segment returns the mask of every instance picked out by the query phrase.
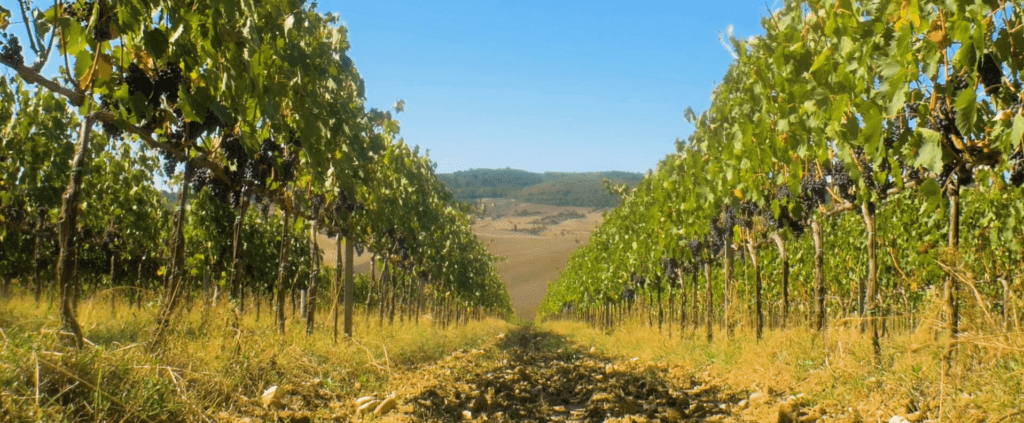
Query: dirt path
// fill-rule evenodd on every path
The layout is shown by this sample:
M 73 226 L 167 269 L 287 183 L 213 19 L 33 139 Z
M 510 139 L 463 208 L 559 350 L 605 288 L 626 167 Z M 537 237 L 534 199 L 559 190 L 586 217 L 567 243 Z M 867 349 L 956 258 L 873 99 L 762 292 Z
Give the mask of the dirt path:
M 718 389 L 711 384 L 689 375 L 681 369 L 642 363 L 635 360 L 606 357 L 571 344 L 560 336 L 527 325 L 496 339 L 480 350 L 456 353 L 443 360 L 397 376 L 388 384 L 398 389 L 391 395 L 401 403 L 394 412 L 378 417 L 385 421 L 547 421 L 580 422 L 730 421 L 729 415 L 744 398 Z

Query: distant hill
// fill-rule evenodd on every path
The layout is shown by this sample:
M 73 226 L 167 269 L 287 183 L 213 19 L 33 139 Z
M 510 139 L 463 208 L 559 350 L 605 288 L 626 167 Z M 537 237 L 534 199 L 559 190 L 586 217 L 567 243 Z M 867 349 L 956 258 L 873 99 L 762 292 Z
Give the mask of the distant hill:
M 607 192 L 604 187 L 604 180 L 608 179 L 615 184 L 625 184 L 634 188 L 643 178 L 644 174 L 618 171 L 576 173 L 556 172 L 535 173 L 516 169 L 506 168 L 504 169 L 475 169 L 438 175 L 439 180 L 445 184 L 458 200 L 469 201 L 484 198 L 508 198 L 533 203 L 557 206 L 592 207 L 614 207 L 621 201 L 617 196 Z

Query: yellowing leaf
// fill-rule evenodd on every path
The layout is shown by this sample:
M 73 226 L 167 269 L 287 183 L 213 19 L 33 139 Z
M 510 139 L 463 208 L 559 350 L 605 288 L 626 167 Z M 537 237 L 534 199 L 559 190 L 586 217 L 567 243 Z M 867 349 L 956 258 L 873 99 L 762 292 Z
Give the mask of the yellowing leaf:
M 113 64 L 112 59 L 108 54 L 103 54 L 98 58 L 100 59 L 96 65 L 95 73 L 95 77 L 101 79 L 108 79 L 112 76 L 113 70 Z
M 917 0 L 905 0 L 902 4 L 898 19 L 895 20 L 894 28 L 898 31 L 903 25 L 910 24 L 914 26 L 920 26 L 921 21 L 919 4 Z

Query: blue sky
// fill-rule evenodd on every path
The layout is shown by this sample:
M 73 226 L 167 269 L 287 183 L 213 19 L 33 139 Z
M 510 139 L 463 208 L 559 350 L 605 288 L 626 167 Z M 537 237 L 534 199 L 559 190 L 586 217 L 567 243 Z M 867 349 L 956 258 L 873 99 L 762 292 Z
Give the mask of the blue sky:
M 476 168 L 512 167 L 532 171 L 590 171 L 617 170 L 645 172 L 674 149 L 674 139 L 686 137 L 693 129 L 683 118 L 683 110 L 689 105 L 699 112 L 708 106 L 710 93 L 733 59 L 718 39 L 731 25 L 737 38 L 763 34 L 760 19 L 782 3 L 762 0 L 589 2 L 529 1 L 439 1 L 425 2 L 380 0 L 359 2 L 320 1 L 319 10 L 338 14 L 349 29 L 350 53 L 366 83 L 369 107 L 391 108 L 397 99 L 405 99 L 406 111 L 398 116 L 406 142 L 429 150 L 441 173 Z

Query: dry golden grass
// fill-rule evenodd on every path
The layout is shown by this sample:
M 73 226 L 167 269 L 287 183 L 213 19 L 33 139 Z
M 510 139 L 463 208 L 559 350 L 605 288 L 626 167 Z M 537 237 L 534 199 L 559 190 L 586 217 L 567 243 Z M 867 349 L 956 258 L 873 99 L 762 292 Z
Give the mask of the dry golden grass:
M 677 329 L 672 338 L 643 322 L 627 322 L 612 331 L 596 329 L 582 323 L 559 321 L 547 322 L 542 326 L 607 355 L 635 357 L 641 360 L 683 367 L 686 374 L 700 374 L 743 395 L 758 391 L 777 397 L 797 395 L 803 403 L 821 406 L 824 412 L 855 411 L 865 422 L 888 421 L 894 415 L 909 416 L 917 421 L 938 420 L 941 407 L 942 421 L 1024 421 L 1021 407 L 1024 402 L 1024 333 L 1019 332 L 984 335 L 982 329 L 966 325 L 960 339 L 954 369 L 945 382 L 941 377 L 940 360 L 946 344 L 942 336 L 937 342 L 932 320 L 927 319 L 917 331 L 892 334 L 882 340 L 883 366 L 873 366 L 870 338 L 853 327 L 832 327 L 822 335 L 808 329 L 767 330 L 759 343 L 753 332 L 744 328 L 737 329 L 733 338 L 727 340 L 724 331 L 715 331 L 715 343 L 707 344 L 702 327 L 695 336 L 691 329 L 681 338 Z M 760 414 L 752 414 L 753 421 L 773 417 L 773 403 Z M 932 314 L 942 307 L 929 307 Z
M 338 410 L 328 407 L 333 403 L 346 403 L 358 396 L 381 391 L 393 375 L 407 367 L 436 360 L 456 350 L 470 348 L 508 329 L 508 324 L 499 320 L 487 320 L 442 330 L 421 319 L 419 325 L 411 323 L 380 327 L 357 314 L 353 340 L 332 341 L 327 311 L 318 315 L 320 323 L 312 336 L 305 335 L 305 324 L 289 317 L 286 336 L 280 337 L 266 306 L 258 323 L 252 311 L 239 318 L 228 305 L 207 308 L 198 303 L 180 316 L 166 344 L 156 352 L 147 352 L 144 343 L 152 324 L 155 307 L 139 310 L 118 303 L 116 315 L 111 314 L 109 297 L 98 295 L 96 299 L 82 302 L 78 312 L 90 345 L 80 351 L 69 350 L 60 338 L 55 310 L 48 310 L 45 304 L 39 310 L 28 295 L 0 300 L 0 422 L 43 421 L 217 421 L 228 416 L 252 416 L 258 414 L 260 394 L 270 386 L 281 386 L 296 394 L 296 407 L 309 407 L 314 418 L 327 419 Z

